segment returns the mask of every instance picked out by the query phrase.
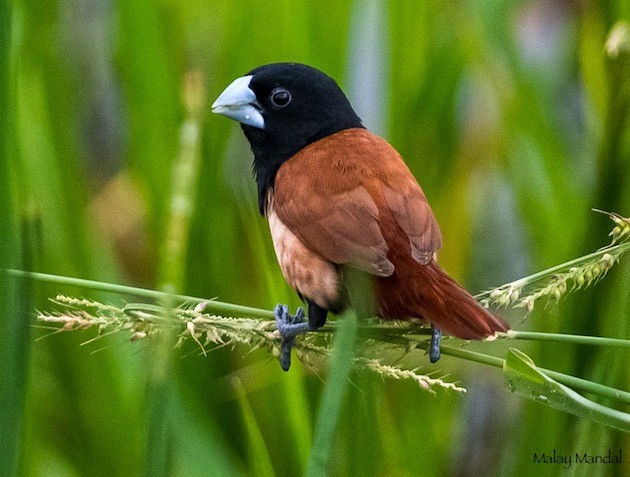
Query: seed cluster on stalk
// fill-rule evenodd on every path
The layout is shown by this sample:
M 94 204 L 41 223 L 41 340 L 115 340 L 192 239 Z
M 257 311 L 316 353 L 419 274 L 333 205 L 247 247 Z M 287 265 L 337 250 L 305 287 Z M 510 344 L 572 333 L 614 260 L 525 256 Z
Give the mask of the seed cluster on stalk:
M 524 308 L 529 314 L 534 308 L 535 304 L 539 299 L 544 297 L 552 301 L 558 302 L 566 293 L 592 285 L 604 277 L 609 270 L 618 262 L 622 254 L 628 250 L 630 243 L 630 219 L 615 213 L 604 212 L 594 209 L 598 212 L 606 214 L 616 225 L 609 234 L 612 238 L 611 243 L 594 253 L 548 270 L 501 286 L 490 290 L 477 297 L 484 306 Z

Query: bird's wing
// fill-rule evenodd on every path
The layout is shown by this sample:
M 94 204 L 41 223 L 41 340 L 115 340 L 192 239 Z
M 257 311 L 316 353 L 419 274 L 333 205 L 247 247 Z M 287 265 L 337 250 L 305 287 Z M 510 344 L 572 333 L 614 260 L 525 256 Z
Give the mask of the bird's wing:
M 390 276 L 394 270 L 394 264 L 390 261 L 387 235 L 396 231 L 383 231 L 383 225 L 394 220 L 408 239 L 413 258 L 421 264 L 428 263 L 441 244 L 441 237 L 437 223 L 421 189 L 396 151 L 384 140 L 362 129 L 352 129 L 339 132 L 309 145 L 281 166 L 276 176 L 273 193 L 274 210 L 278 217 L 305 245 L 333 263 L 350 265 L 378 276 Z
M 411 184 L 409 180 L 405 180 L 399 189 L 389 184 L 383 186 L 383 194 L 390 209 L 397 223 L 407 237 L 411 247 L 412 258 L 423 265 L 434 259 L 437 251 L 442 246 L 442 239 L 438 224 L 428 203 L 422 191 L 415 181 Z

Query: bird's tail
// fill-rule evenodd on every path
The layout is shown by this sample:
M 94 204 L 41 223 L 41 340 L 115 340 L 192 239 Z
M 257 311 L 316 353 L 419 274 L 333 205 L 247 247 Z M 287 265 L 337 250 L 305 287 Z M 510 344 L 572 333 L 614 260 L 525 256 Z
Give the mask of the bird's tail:
M 426 308 L 422 310 L 422 315 L 446 333 L 464 339 L 481 339 L 497 332 L 505 332 L 509 330 L 509 325 L 501 318 L 496 316 L 483 307 L 463 288 L 434 262 L 422 268 L 433 276 L 427 282 L 432 284 L 426 290 L 433 295 L 429 300 L 422 300 L 421 307 Z
M 394 276 L 382 279 L 379 315 L 386 318 L 402 318 L 412 316 L 423 318 L 447 334 L 464 339 L 480 339 L 492 335 L 496 332 L 505 332 L 509 330 L 509 325 L 501 318 L 494 315 L 484 308 L 463 288 L 433 261 L 426 265 L 414 266 L 411 274 L 416 287 L 402 287 Z

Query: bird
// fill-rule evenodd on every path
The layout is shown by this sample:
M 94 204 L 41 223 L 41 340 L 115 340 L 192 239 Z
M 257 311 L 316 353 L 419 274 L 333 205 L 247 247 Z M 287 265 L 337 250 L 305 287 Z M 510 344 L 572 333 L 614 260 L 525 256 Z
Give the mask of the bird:
M 270 63 L 256 68 L 230 83 L 212 105 L 212 111 L 239 122 L 253 153 L 253 169 L 258 191 L 259 212 L 267 219 L 276 256 L 284 278 L 308 307 L 308 318 L 301 307 L 292 316 L 286 305 L 278 304 L 273 312 L 282 340 L 280 362 L 282 369 L 288 370 L 291 363 L 291 350 L 298 335 L 321 328 L 326 322 L 329 311 L 338 314 L 352 305 L 348 292 L 349 277 L 358 272 L 372 279 L 372 310 L 378 318 L 402 320 L 416 318 L 431 324 L 431 337 L 428 350 L 431 363 L 439 361 L 442 332 L 464 339 L 481 339 L 510 329 L 506 322 L 483 307 L 437 264 L 437 251 L 442 247 L 442 236 L 436 219 L 422 189 L 398 152 L 385 139 L 368 131 L 335 80 L 320 70 L 302 63 Z

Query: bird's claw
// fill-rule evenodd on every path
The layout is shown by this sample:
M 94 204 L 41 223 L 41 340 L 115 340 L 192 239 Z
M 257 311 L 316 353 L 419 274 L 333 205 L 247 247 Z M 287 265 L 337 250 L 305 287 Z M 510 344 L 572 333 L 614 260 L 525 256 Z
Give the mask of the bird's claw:
M 274 309 L 274 314 L 278 329 L 283 336 L 283 337 L 288 334 L 291 334 L 291 325 L 302 323 L 304 319 L 304 311 L 302 307 L 298 308 L 294 316 L 290 315 L 288 306 L 286 305 L 278 304 Z
M 274 315 L 278 330 L 282 338 L 281 345 L 281 351 L 279 359 L 282 369 L 287 372 L 291 364 L 291 350 L 295 343 L 295 337 L 300 334 L 309 330 L 308 323 L 304 321 L 304 311 L 301 307 L 297 309 L 296 314 L 292 316 L 287 305 L 278 304 L 274 309 Z
M 441 353 L 440 348 L 442 333 L 440 329 L 432 325 L 431 330 L 431 336 L 429 348 L 428 352 L 431 363 L 435 363 L 440 359 Z

